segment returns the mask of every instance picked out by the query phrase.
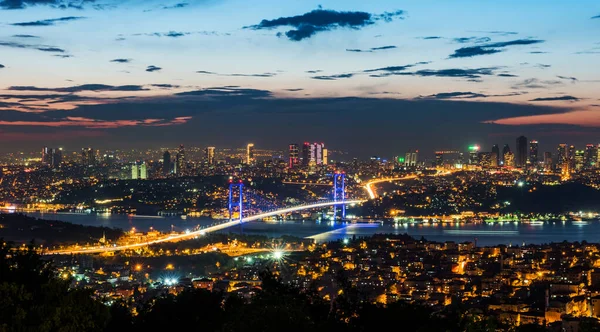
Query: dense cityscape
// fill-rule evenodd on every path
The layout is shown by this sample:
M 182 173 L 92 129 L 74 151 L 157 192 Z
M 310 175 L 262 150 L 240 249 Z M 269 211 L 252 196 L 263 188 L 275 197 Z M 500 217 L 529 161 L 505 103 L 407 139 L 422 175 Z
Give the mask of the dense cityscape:
M 338 0 L 303 1 L 169 0 L 0 0 L 0 332 L 113 332 L 117 331 L 320 332 L 414 331 L 419 332 L 600 332 L 600 47 L 600 1 Z

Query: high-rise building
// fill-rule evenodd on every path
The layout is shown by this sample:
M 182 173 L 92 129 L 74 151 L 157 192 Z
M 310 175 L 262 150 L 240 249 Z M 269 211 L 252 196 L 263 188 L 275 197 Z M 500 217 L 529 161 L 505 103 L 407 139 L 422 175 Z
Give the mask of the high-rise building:
M 323 154 L 324 144 L 322 143 L 312 143 L 314 144 L 310 144 L 310 148 L 309 149 L 310 153 L 309 158 L 309 165 L 323 165 Z
M 44 147 L 42 150 L 42 163 L 52 168 L 59 168 L 61 163 L 62 163 L 62 148 L 52 148 Z
M 477 145 L 473 145 L 469 147 L 469 164 L 472 165 L 478 165 L 479 163 L 478 156 L 480 149 L 481 148 Z
M 491 167 L 494 162 L 495 156 L 492 152 L 481 152 L 478 154 L 478 158 L 479 166 L 484 167 Z
M 405 161 L 404 166 L 411 167 L 415 167 L 417 166 L 418 158 L 418 150 L 414 150 L 416 151 L 407 152 L 405 155 Z
M 81 157 L 82 164 L 86 166 L 90 166 L 95 165 L 96 161 L 96 156 L 95 152 L 93 148 L 87 147 L 89 148 L 82 148 Z
M 144 180 L 147 179 L 147 170 L 146 163 L 143 161 L 137 161 L 132 164 L 131 169 L 131 179 L 140 179 Z
M 255 163 L 255 158 L 254 145 L 255 144 L 251 143 L 247 145 L 246 158 L 246 164 L 251 165 Z
M 504 166 L 509 167 L 514 167 L 515 165 L 515 158 L 514 154 L 510 151 L 509 151 L 505 154 L 504 155 Z
M 502 163 L 500 163 L 504 166 L 506 166 L 506 162 L 505 157 L 507 154 L 511 152 L 511 150 L 508 144 L 505 144 L 502 151 Z
M 328 165 L 329 161 L 328 150 L 329 149 L 323 148 L 322 155 L 322 164 L 324 165 Z
M 204 153 L 205 163 L 208 165 L 214 165 L 215 163 L 215 147 L 206 147 Z
M 519 136 L 516 140 L 516 145 L 515 166 L 521 168 L 522 168 L 526 167 L 527 163 L 528 157 L 527 138 L 524 136 Z
M 183 176 L 187 174 L 187 166 L 185 153 L 185 149 L 183 144 L 181 144 L 178 149 L 176 156 L 175 173 L 180 176 Z
M 500 152 L 498 144 L 494 144 L 491 151 L 492 151 L 491 162 L 491 166 L 495 167 L 500 166 L 501 162 L 500 161 Z
M 170 174 L 171 172 L 172 167 L 171 164 L 171 155 L 169 151 L 167 150 L 166 150 L 163 155 L 163 162 L 162 166 L 163 174 L 166 175 Z
M 545 152 L 544 155 L 544 170 L 547 172 L 549 172 L 553 170 L 553 166 L 552 153 L 550 152 Z
M 307 142 L 306 141 L 303 145 L 302 150 L 302 165 L 304 166 L 308 166 L 310 161 L 310 154 L 311 144 Z
M 298 145 L 296 144 L 289 144 L 289 153 L 288 166 L 289 168 L 293 168 L 298 165 L 299 159 L 299 152 Z
M 444 151 L 436 151 L 435 154 L 435 166 L 437 167 L 441 167 L 444 163 Z
M 585 162 L 584 164 L 585 158 L 585 150 L 577 150 L 575 151 L 574 164 L 574 170 L 579 171 L 580 171 L 584 168 Z
M 587 169 L 595 169 L 598 163 L 598 146 L 597 146 L 593 144 L 587 144 L 586 146 L 584 160 L 584 168 Z
M 569 169 L 572 173 L 575 169 L 575 158 L 576 150 L 574 145 L 570 145 L 569 148 L 568 153 L 568 157 Z
M 533 140 L 529 142 L 529 161 L 531 165 L 536 166 L 539 160 L 538 157 L 538 141 L 534 140 Z
M 567 170 L 568 168 L 568 153 L 567 144 L 562 143 L 558 146 L 557 150 L 556 167 L 560 169 L 561 171 L 566 168 Z

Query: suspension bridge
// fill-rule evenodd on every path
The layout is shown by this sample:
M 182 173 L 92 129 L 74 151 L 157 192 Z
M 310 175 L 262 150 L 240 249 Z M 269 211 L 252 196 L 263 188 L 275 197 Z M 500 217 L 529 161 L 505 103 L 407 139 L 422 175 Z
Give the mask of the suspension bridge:
M 236 183 L 230 182 L 228 199 L 229 220 L 213 225 L 198 228 L 192 231 L 187 231 L 180 234 L 170 234 L 160 238 L 131 244 L 119 245 L 109 245 L 81 247 L 74 247 L 66 249 L 52 250 L 45 253 L 47 254 L 62 255 L 102 253 L 136 249 L 155 244 L 187 240 L 236 226 L 270 217 L 292 213 L 306 210 L 330 207 L 334 207 L 334 219 L 337 215 L 337 208 L 341 206 L 341 218 L 345 218 L 346 205 L 358 204 L 365 201 L 361 199 L 347 199 L 346 195 L 345 178 L 345 173 L 338 172 L 334 174 L 333 199 L 314 203 L 310 203 L 280 208 L 274 208 L 269 211 L 260 212 L 245 216 L 243 212 L 249 210 L 244 208 L 244 203 L 249 206 L 258 199 L 255 195 L 245 198 L 244 189 L 244 183 L 240 181 Z M 235 213 L 238 217 L 233 219 Z

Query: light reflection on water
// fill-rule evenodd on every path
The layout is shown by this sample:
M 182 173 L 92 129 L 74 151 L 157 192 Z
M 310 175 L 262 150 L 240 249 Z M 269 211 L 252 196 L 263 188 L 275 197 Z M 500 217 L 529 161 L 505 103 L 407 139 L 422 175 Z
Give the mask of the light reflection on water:
M 356 224 L 307 221 L 277 221 L 275 222 L 254 222 L 243 224 L 243 233 L 271 236 L 291 235 L 301 237 L 312 237 L 318 242 L 337 240 L 346 238 L 368 236 L 379 233 L 396 234 L 402 234 L 406 233 L 417 238 L 424 237 L 429 240 L 440 241 L 453 241 L 460 242 L 477 240 L 478 245 L 538 243 L 560 242 L 566 240 L 571 242 L 576 241 L 600 242 L 600 221 L 561 221 L 532 224 L 509 222 L 486 224 L 443 223 L 429 224 L 400 224 L 396 225 L 375 223 L 367 224 Z M 102 226 L 118 228 L 128 230 L 133 227 L 141 231 L 147 231 L 151 227 L 160 231 L 182 231 L 199 226 L 206 226 L 219 221 L 206 218 L 188 218 L 184 220 L 179 217 L 158 217 L 132 216 L 113 214 L 97 214 L 32 213 L 28 215 L 40 218 L 52 220 L 60 220 L 90 226 Z M 224 232 L 238 233 L 242 231 L 239 227 L 233 227 Z

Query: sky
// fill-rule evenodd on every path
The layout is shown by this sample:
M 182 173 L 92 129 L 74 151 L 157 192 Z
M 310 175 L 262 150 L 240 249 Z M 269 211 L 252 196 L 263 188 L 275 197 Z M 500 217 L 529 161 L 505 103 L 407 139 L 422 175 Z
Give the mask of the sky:
M 513 0 L 497 1 L 462 0 L 380 1 L 337 0 L 313 2 L 305 0 L 274 1 L 208 0 L 0 0 L 0 150 L 37 149 L 43 146 L 115 148 L 171 146 L 180 145 L 233 147 L 252 142 L 259 148 L 285 149 L 288 143 L 311 141 L 324 142 L 330 149 L 347 151 L 351 156 L 394 156 L 416 148 L 426 155 L 440 149 L 465 150 L 469 145 L 478 144 L 488 151 L 493 143 L 514 145 L 517 135 L 539 140 L 542 150 L 553 151 L 559 142 L 578 145 L 600 142 L 600 2 L 594 0 L 562 1 Z

